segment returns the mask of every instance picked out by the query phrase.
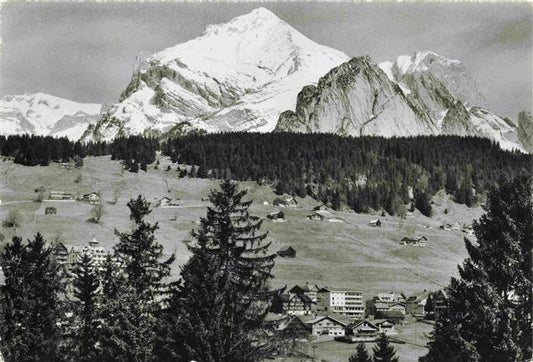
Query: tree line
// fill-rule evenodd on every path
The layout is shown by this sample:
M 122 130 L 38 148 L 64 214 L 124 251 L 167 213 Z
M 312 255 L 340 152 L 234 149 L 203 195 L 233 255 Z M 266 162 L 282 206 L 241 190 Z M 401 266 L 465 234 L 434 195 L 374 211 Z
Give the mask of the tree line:
M 11 136 L 0 136 L 0 155 L 12 157 L 15 163 L 27 166 L 47 166 L 52 162 L 66 162 L 79 160 L 89 155 L 96 156 L 111 155 L 113 160 L 121 160 L 127 169 L 133 172 L 137 172 L 141 169 L 146 171 L 147 165 L 153 163 L 156 157 L 156 152 L 159 148 L 159 141 L 155 138 L 140 136 L 132 136 L 115 139 L 111 142 L 93 142 L 83 143 L 79 141 L 74 142 L 65 137 L 59 138 L 49 136 L 29 135 L 15 135 Z
M 286 193 L 303 197 L 307 195 L 331 205 L 335 210 L 345 206 L 358 212 L 383 209 L 392 215 L 402 215 L 410 201 L 410 196 L 414 196 L 412 207 L 418 209 L 427 216 L 431 215 L 430 199 L 437 191 L 445 189 L 457 202 L 472 206 L 484 195 L 490 182 L 503 174 L 513 176 L 523 168 L 531 172 L 533 163 L 531 155 L 501 150 L 499 146 L 490 140 L 472 137 L 444 136 L 424 136 L 405 138 L 361 137 L 343 137 L 331 134 L 259 133 L 228 133 L 224 134 L 193 135 L 172 139 L 162 144 L 162 152 L 177 162 L 196 166 L 193 177 L 232 178 L 238 180 L 252 180 L 262 183 L 268 182 L 274 185 L 278 194 Z

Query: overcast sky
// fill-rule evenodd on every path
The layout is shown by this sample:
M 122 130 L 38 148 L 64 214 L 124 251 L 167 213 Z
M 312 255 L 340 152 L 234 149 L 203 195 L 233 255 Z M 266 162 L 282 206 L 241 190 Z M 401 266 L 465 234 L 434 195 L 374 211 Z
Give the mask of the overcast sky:
M 529 4 L 407 4 L 291 3 L 77 3 L 17 3 L 3 4 L 1 16 L 2 44 L 0 90 L 1 95 L 40 91 L 81 102 L 114 103 L 129 81 L 135 56 L 140 52 L 151 53 L 201 35 L 207 24 L 221 23 L 261 6 L 266 7 L 308 37 L 317 42 L 340 50 L 351 56 L 370 55 L 375 62 L 395 59 L 398 55 L 411 54 L 418 50 L 431 50 L 444 56 L 461 60 L 477 80 L 491 110 L 515 120 L 520 110 L 532 108 L 532 52 L 533 6 Z

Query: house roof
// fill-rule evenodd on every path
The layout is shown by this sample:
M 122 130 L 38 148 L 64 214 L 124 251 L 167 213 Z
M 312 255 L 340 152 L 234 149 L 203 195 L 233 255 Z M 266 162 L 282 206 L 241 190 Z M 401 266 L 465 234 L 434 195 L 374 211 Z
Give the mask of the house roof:
M 318 316 L 314 319 L 310 320 L 307 322 L 309 325 L 313 325 L 325 319 L 329 319 L 345 327 L 349 325 L 351 321 L 350 318 L 341 314 L 335 313 L 331 313 L 322 316 Z
M 373 322 L 367 319 L 352 323 L 350 325 L 351 328 L 355 329 L 366 323 L 367 324 L 373 329 L 379 329 L 379 327 Z
M 375 304 L 375 308 L 378 309 L 384 309 L 389 308 L 389 304 L 380 302 L 376 303 Z
M 405 318 L 405 315 L 400 311 L 391 311 L 387 310 L 389 311 L 380 311 L 376 313 L 378 315 L 382 318 L 380 319 L 399 318 Z
M 304 292 L 309 292 L 309 288 L 306 284 L 305 286 L 296 285 L 291 289 L 288 291 L 291 293 L 299 294 L 297 293 L 301 292 L 306 293 Z

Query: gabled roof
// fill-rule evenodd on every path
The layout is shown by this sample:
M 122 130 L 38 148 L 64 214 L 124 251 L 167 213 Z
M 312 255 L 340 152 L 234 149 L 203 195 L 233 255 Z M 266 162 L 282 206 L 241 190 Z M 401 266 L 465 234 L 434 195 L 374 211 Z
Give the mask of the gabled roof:
M 378 315 L 382 318 L 380 319 L 399 318 L 405 318 L 405 315 L 400 311 L 392 311 L 386 310 L 388 311 L 380 311 L 375 314 Z
M 351 319 L 343 315 L 336 313 L 329 313 L 329 314 L 322 316 L 318 316 L 314 319 L 311 320 L 307 322 L 309 325 L 313 325 L 325 319 L 327 319 L 331 320 L 344 327 L 349 326 Z
M 374 329 L 379 330 L 379 327 L 374 323 L 367 319 L 352 323 L 349 326 L 354 329 L 356 329 L 366 323 L 368 325 Z
M 291 289 L 290 288 L 289 293 L 299 294 L 300 292 L 305 293 L 305 292 L 309 292 L 309 288 L 306 284 L 305 286 L 296 285 Z M 285 249 L 281 249 L 284 250 L 289 249 L 287 248 Z

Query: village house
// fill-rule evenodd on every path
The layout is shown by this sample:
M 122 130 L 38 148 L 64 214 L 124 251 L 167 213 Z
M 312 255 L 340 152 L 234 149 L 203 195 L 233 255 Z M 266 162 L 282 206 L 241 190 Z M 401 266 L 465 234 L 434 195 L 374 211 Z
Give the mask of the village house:
M 274 207 L 275 206 L 284 207 L 296 207 L 297 203 L 293 196 L 285 195 L 284 195 L 280 197 L 276 197 L 273 202 Z
M 374 219 L 376 220 L 372 220 L 369 222 L 369 226 L 377 227 L 381 227 L 381 225 L 382 225 L 380 220 L 378 219 Z
M 285 214 L 281 211 L 277 211 L 279 212 L 273 212 L 267 215 L 267 219 L 271 220 L 275 222 L 284 222 L 285 220 Z
M 447 298 L 445 294 L 442 290 L 439 290 L 438 292 L 433 295 L 433 316 L 434 320 L 438 320 L 442 314 L 447 308 Z
M 282 249 L 280 249 L 277 253 L 277 255 L 281 257 L 288 258 L 294 258 L 296 255 L 296 250 L 290 246 L 287 247 Z
M 329 314 L 315 317 L 314 319 L 307 321 L 307 325 L 311 327 L 312 335 L 317 336 L 329 336 L 333 337 L 338 336 L 345 336 L 345 327 L 351 322 L 346 317 L 335 313 L 331 313 Z
M 310 220 L 315 220 L 320 221 L 324 220 L 325 217 L 321 214 L 317 212 L 314 212 L 310 215 L 306 217 Z
M 178 206 L 178 203 L 172 200 L 171 198 L 167 197 L 162 197 L 159 203 L 160 208 L 161 207 L 171 207 Z
M 52 201 L 62 201 L 73 200 L 72 194 L 62 191 L 50 191 L 49 196 L 49 200 Z
M 430 292 L 424 291 L 424 292 L 410 296 L 405 302 L 406 310 L 406 314 L 420 315 L 425 315 L 424 309 L 429 293 Z
M 95 192 L 91 192 L 82 196 L 81 201 L 90 203 L 90 204 L 94 205 L 100 203 L 100 196 L 99 194 Z
M 328 210 L 328 207 L 324 204 L 322 204 L 313 208 L 313 211 L 323 211 Z
M 405 237 L 401 240 L 400 245 L 418 246 L 422 247 L 426 246 L 427 238 L 424 236 L 418 236 L 420 237 L 413 238 L 409 237 Z
M 383 331 L 377 324 L 372 321 L 366 319 L 357 322 L 351 323 L 345 327 L 345 335 L 350 342 L 374 342 Z
M 403 324 L 403 323 L 405 319 L 405 314 L 400 311 L 394 311 L 387 310 L 389 311 L 382 311 L 376 312 L 375 317 L 377 319 L 384 319 L 394 324 Z
M 312 314 L 313 310 L 313 303 L 311 299 L 307 296 L 303 294 L 281 294 L 274 299 L 271 311 L 277 313 L 291 315 L 307 315 Z
M 290 294 L 303 294 L 307 296 L 316 304 L 317 300 L 317 291 L 321 289 L 316 285 L 312 285 L 310 288 L 308 283 L 307 283 L 303 286 L 295 285 L 292 289 L 287 292 Z
M 317 291 L 317 311 L 334 312 L 347 316 L 355 320 L 364 318 L 365 312 L 365 304 L 363 300 L 363 293 L 359 291 L 331 288 L 326 287 Z

